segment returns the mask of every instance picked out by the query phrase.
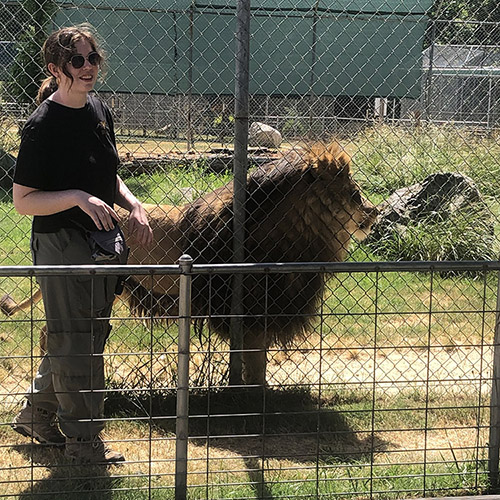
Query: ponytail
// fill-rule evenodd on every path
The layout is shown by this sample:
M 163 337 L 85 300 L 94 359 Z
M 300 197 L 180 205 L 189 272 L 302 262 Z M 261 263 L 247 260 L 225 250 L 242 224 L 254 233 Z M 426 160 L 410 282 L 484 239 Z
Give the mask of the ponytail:
M 43 81 L 40 87 L 38 92 L 36 101 L 38 105 L 40 104 L 47 98 L 51 95 L 58 89 L 58 85 L 55 76 L 50 76 Z

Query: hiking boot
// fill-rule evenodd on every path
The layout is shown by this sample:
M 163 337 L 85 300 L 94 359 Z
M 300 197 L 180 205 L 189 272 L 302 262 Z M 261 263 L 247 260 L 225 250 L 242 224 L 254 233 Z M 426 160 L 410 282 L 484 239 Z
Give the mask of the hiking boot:
M 67 438 L 66 441 L 65 456 L 79 462 L 85 463 L 102 464 L 116 464 L 125 460 L 124 456 L 120 453 L 109 448 L 99 435 L 97 435 L 90 439 L 78 438 Z
M 65 444 L 65 437 L 60 431 L 56 422 L 56 414 L 41 408 L 34 407 L 27 401 L 21 410 L 11 424 L 13 429 L 17 432 L 26 437 L 32 438 L 43 444 L 59 446 Z

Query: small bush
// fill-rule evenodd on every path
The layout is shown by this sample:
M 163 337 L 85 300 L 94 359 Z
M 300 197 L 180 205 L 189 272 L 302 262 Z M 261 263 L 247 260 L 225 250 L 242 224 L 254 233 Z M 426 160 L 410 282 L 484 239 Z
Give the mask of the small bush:
M 494 236 L 491 213 L 482 205 L 471 207 L 467 210 L 458 211 L 446 218 L 430 217 L 417 221 L 413 221 L 406 225 L 394 225 L 393 230 L 379 240 L 368 243 L 370 249 L 388 261 L 412 261 L 416 260 L 435 261 L 492 260 L 498 258 L 498 249 Z

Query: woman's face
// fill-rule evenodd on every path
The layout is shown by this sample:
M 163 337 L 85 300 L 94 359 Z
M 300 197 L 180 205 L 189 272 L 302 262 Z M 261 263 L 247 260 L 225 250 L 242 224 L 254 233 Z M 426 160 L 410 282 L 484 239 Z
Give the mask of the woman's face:
M 49 66 L 49 70 L 59 79 L 59 88 L 68 92 L 81 94 L 90 92 L 93 88 L 97 79 L 99 68 L 99 64 L 93 65 L 88 60 L 88 55 L 94 51 L 88 40 L 82 39 L 75 42 L 75 51 L 74 55 L 82 55 L 85 59 L 83 66 L 79 68 L 75 68 L 71 62 L 66 63 L 66 68 L 73 78 L 73 82 L 69 77 L 65 75 L 61 68 L 56 67 L 55 65 Z

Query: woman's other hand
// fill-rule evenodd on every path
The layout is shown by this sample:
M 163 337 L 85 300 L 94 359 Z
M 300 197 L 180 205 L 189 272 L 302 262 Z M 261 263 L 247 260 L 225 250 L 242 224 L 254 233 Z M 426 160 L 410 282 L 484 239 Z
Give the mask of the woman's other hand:
M 146 212 L 141 204 L 135 204 L 130 212 L 128 224 L 128 233 L 142 246 L 146 248 L 151 247 L 153 240 L 153 232 L 149 224 L 148 217 Z

